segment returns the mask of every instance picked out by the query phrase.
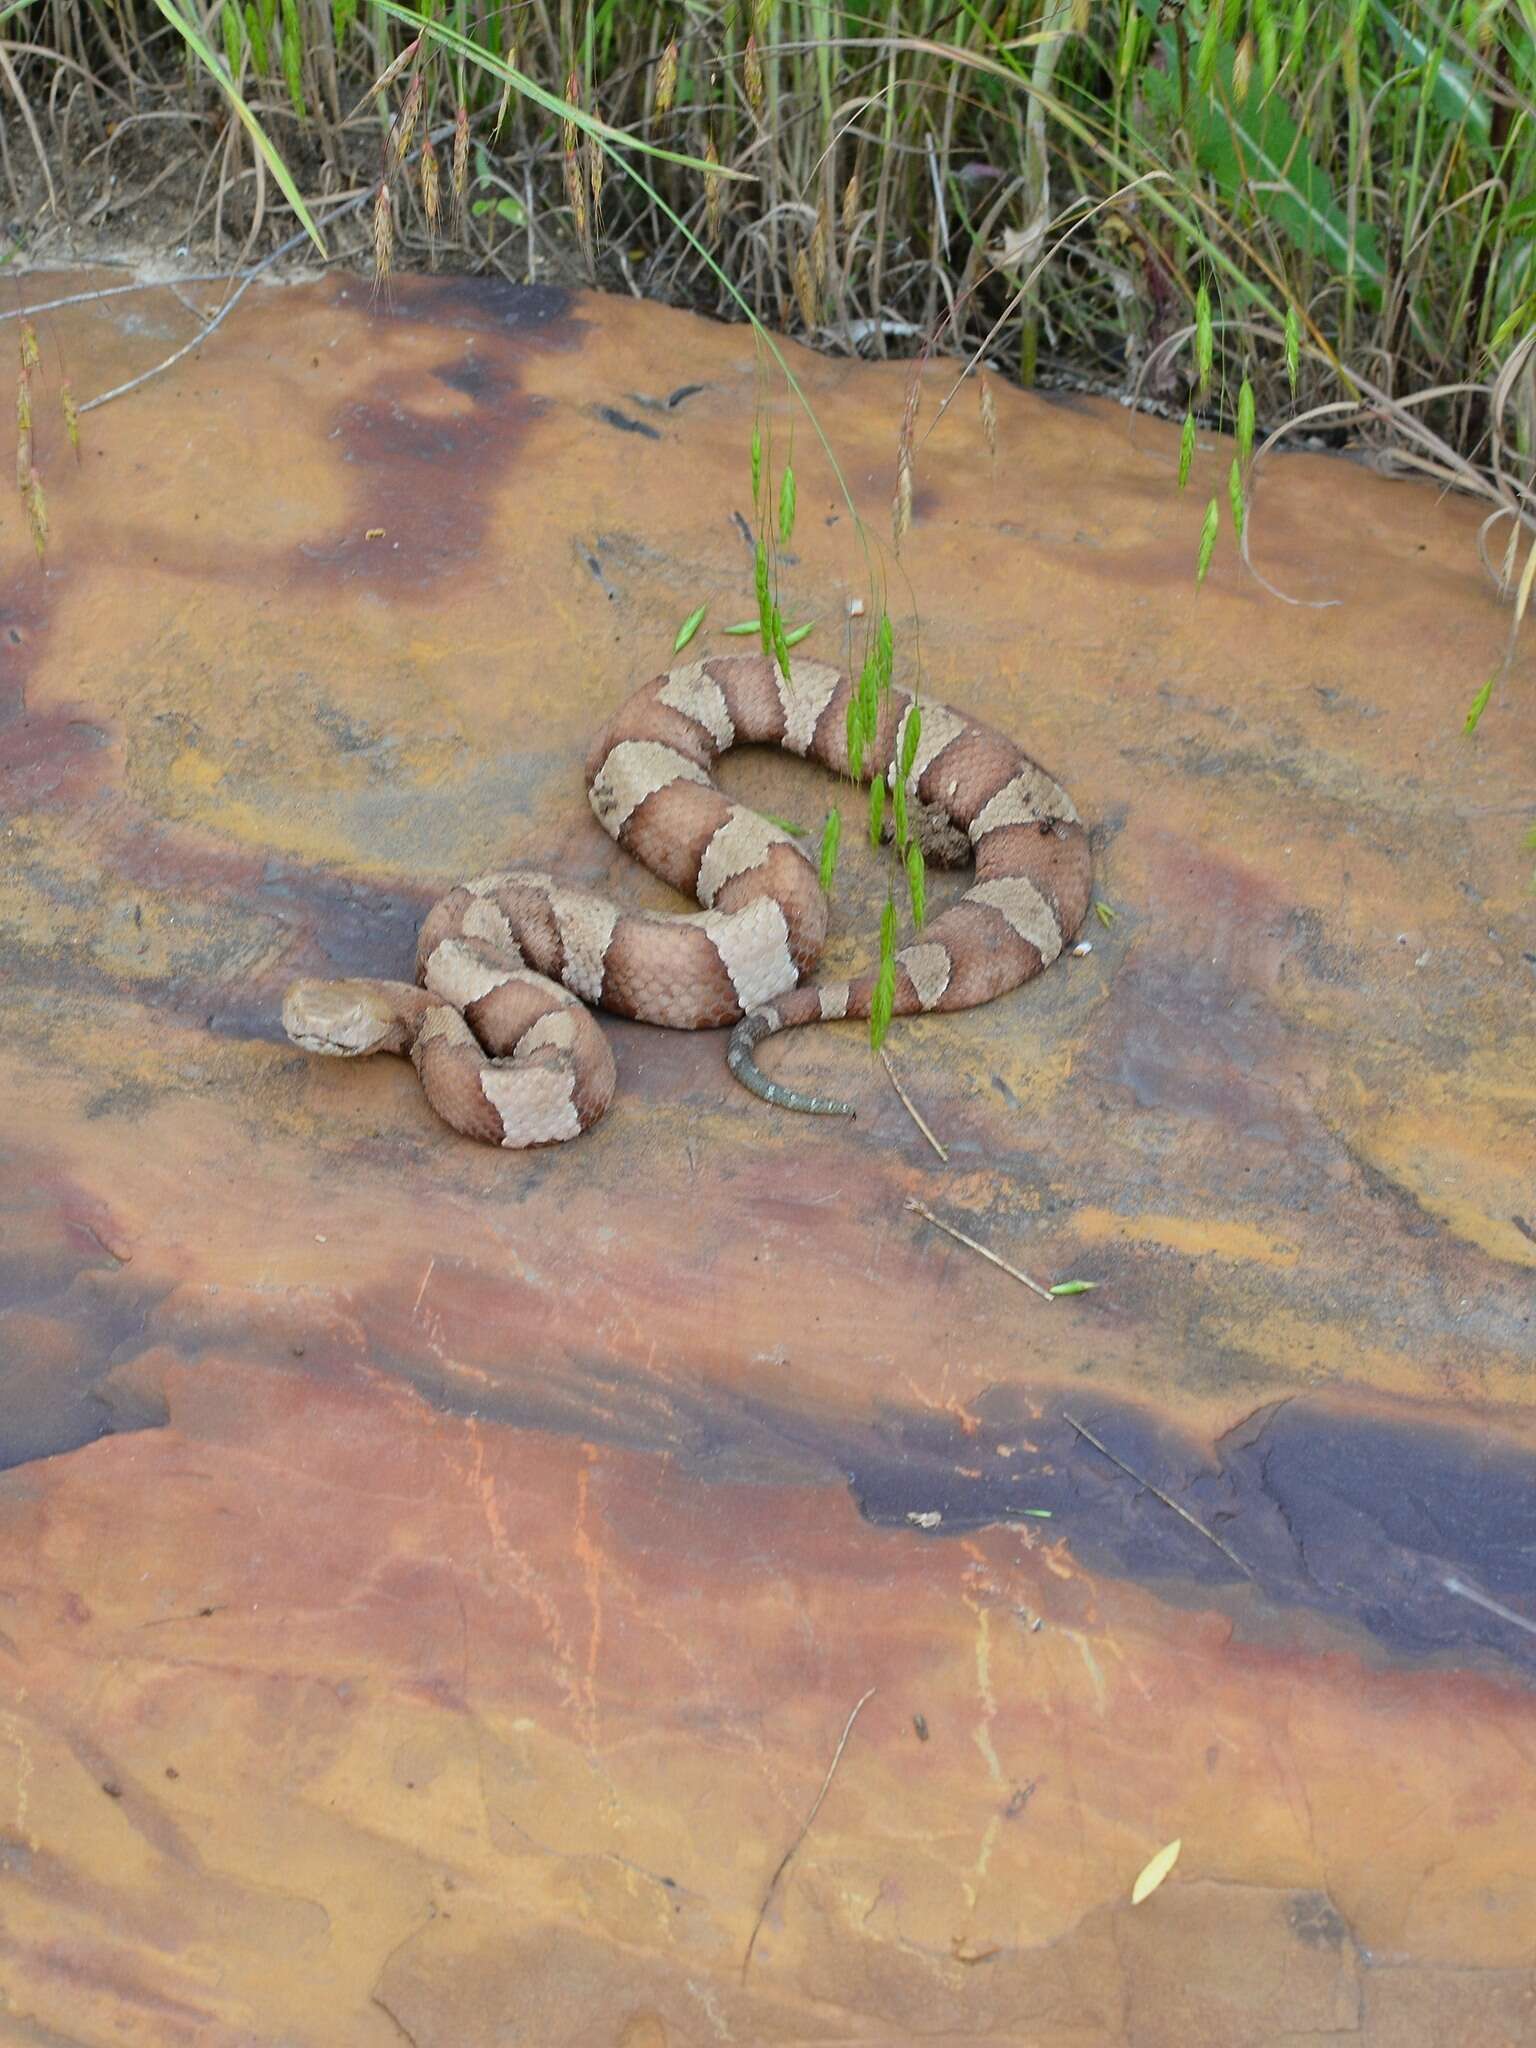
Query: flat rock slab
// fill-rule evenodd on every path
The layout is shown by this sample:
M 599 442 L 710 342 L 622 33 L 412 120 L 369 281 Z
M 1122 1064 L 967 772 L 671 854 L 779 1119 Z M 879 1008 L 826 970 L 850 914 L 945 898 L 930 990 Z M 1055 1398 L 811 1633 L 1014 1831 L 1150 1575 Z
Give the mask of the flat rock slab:
M 252 293 L 200 353 L 86 418 L 77 460 L 52 409 L 60 373 L 81 400 L 157 363 L 195 330 L 164 289 L 44 313 L 37 453 L 52 522 L 44 570 L 14 514 L 0 528 L 0 812 L 3 816 L 0 1624 L 0 1998 L 5 2042 L 318 2048 L 909 2042 L 1091 2048 L 1286 2048 L 1324 2036 L 1379 2048 L 1510 2047 L 1536 2038 L 1536 942 L 1525 852 L 1536 707 L 1523 670 L 1467 741 L 1461 712 L 1496 660 L 1508 621 L 1476 570 L 1476 510 L 1322 456 L 1270 459 L 1253 508 L 1254 557 L 1300 606 L 1267 595 L 1223 548 L 1197 595 L 1193 533 L 1231 449 L 1202 448 L 1193 502 L 1174 491 L 1175 433 L 1108 406 L 999 393 L 996 459 L 947 364 L 925 375 L 914 527 L 889 578 L 901 674 L 949 699 L 1014 733 L 1063 777 L 1095 831 L 1098 893 L 1114 920 L 1018 997 L 892 1032 L 894 1069 L 949 1153 L 931 1152 L 853 1024 L 792 1034 L 767 1054 L 781 1077 L 858 1101 L 853 1125 L 773 1113 L 729 1081 L 722 1039 L 614 1026 L 619 1097 L 580 1143 L 521 1158 L 459 1141 L 433 1119 L 405 1062 L 321 1063 L 285 1044 L 277 1008 L 295 974 L 407 972 L 421 911 L 455 879 L 520 860 L 664 903 L 588 814 L 580 767 L 594 730 L 708 600 L 698 655 L 753 609 L 747 445 L 756 404 L 800 481 L 783 608 L 833 660 L 867 571 L 848 500 L 746 332 L 627 302 L 459 280 L 407 280 L 385 304 L 340 279 Z M 794 357 L 863 516 L 885 532 L 907 370 Z M 867 958 L 887 883 L 847 792 L 830 968 Z M 729 762 L 730 788 L 817 831 L 834 785 L 778 755 Z M 924 1219 L 914 1201 L 1040 1281 L 1091 1279 L 1097 1291 L 1048 1303 Z M 1133 1907 L 1137 1872 L 1177 1838 L 1173 1875 Z

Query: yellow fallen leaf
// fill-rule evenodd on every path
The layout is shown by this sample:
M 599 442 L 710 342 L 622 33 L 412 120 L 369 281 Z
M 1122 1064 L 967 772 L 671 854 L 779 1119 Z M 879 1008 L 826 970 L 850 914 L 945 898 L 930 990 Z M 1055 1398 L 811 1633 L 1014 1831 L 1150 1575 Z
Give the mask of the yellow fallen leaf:
M 1134 1906 L 1140 1904 L 1160 1886 L 1172 1870 L 1179 1856 L 1182 1844 L 1180 1839 L 1176 1839 L 1159 1851 L 1149 1860 L 1136 1879 L 1132 1889 L 1131 1901 Z

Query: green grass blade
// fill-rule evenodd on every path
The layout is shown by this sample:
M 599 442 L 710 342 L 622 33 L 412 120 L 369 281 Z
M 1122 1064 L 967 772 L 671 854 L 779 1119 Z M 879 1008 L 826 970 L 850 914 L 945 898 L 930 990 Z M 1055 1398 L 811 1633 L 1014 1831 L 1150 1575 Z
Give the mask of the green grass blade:
M 324 241 L 283 160 L 200 31 L 173 0 L 155 0 L 156 7 L 187 43 L 199 62 L 226 95 L 300 223 L 322 257 L 328 254 Z

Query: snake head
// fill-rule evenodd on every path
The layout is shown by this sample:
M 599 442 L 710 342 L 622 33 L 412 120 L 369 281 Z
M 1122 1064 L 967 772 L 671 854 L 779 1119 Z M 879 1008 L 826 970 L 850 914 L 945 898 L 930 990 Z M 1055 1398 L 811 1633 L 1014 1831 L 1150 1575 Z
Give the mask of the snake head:
M 339 1057 L 357 1057 L 377 1052 L 404 1050 L 402 1019 L 385 986 L 364 980 L 300 980 L 291 985 L 285 996 L 282 1015 L 285 1030 L 292 1041 L 308 1052 Z

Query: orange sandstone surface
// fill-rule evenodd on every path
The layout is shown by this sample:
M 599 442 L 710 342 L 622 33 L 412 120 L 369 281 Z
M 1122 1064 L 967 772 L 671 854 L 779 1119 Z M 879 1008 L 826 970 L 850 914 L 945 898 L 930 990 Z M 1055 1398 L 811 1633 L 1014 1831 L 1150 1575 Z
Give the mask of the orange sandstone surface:
M 681 2048 L 720 2042 L 1113 2048 L 1510 2048 L 1536 2040 L 1536 933 L 1525 853 L 1536 704 L 1520 669 L 1468 743 L 1459 722 L 1507 627 L 1475 564 L 1476 511 L 1319 455 L 1272 459 L 1259 478 L 1252 543 L 1283 604 L 1222 553 L 1197 597 L 1173 431 L 1105 405 L 1000 393 L 996 462 L 963 391 L 921 448 L 914 525 L 891 583 L 900 674 L 924 687 L 1008 729 L 1058 773 L 1095 829 L 1097 892 L 1116 917 L 1017 998 L 893 1031 L 895 1070 L 950 1154 L 931 1152 L 853 1025 L 798 1032 L 767 1053 L 776 1074 L 859 1103 L 853 1125 L 773 1113 L 729 1080 L 722 1038 L 612 1025 L 620 1093 L 581 1142 L 519 1157 L 462 1142 L 431 1117 L 407 1064 L 312 1061 L 281 1038 L 281 989 L 298 973 L 407 973 L 419 915 L 455 879 L 521 860 L 663 904 L 587 812 L 580 767 L 592 733 L 707 599 L 696 655 L 753 610 L 747 445 L 759 389 L 750 334 L 631 302 L 458 280 L 405 280 L 386 304 L 339 279 L 254 292 L 196 356 L 85 419 L 80 456 L 38 427 L 53 532 L 40 570 L 19 517 L 0 528 L 0 2042 L 90 2048 Z M 784 609 L 835 660 L 864 563 L 849 505 L 802 419 Z M 906 369 L 795 358 L 863 517 L 885 531 Z M 44 352 L 82 399 L 152 365 L 187 337 L 185 310 L 162 289 L 40 314 Z M 886 884 L 848 794 L 829 968 L 867 958 Z M 743 756 L 723 772 L 733 792 L 816 830 L 835 786 L 797 762 Z M 1097 1291 L 1047 1304 L 910 1210 L 915 1200 L 1042 1282 L 1085 1277 Z M 1132 1907 L 1137 1872 L 1178 1838 L 1173 1874 Z M 34 304 L 91 282 L 27 278 Z M 1200 453 L 1202 499 L 1231 456 Z M 793 415 L 769 395 L 778 457 Z

